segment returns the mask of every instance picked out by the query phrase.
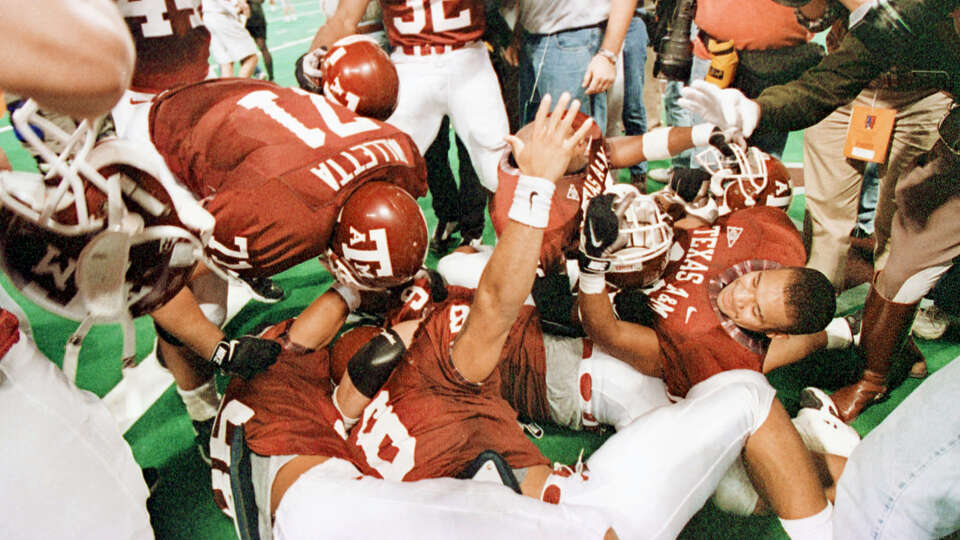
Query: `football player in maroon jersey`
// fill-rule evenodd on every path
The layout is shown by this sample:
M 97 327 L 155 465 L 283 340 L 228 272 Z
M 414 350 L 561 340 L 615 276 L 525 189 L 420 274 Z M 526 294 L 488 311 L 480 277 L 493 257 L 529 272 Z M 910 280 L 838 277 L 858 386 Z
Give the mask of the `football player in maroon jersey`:
M 426 254 L 426 223 L 413 197 L 425 195 L 425 164 L 408 136 L 387 124 L 359 116 L 319 95 L 253 80 L 212 80 L 184 86 L 156 98 L 148 118 L 152 143 L 172 171 L 216 218 L 216 227 L 205 249 L 218 268 L 242 279 L 267 277 L 309 259 L 321 255 L 335 276 L 360 288 L 392 286 L 409 279 L 421 266 Z M 166 358 L 191 352 L 203 358 L 226 359 L 260 354 L 255 341 L 220 344 L 224 337 L 217 325 L 208 321 L 190 290 L 185 290 L 152 315 L 162 329 L 161 354 Z M 264 357 L 243 374 L 249 376 L 272 360 Z M 366 184 L 375 181 L 386 183 L 381 189 L 367 189 Z M 195 126 L 188 137 L 182 135 L 182 125 Z M 374 207 L 385 211 L 370 213 Z
M 747 369 L 763 373 L 803 358 L 818 348 L 849 345 L 852 341 L 851 330 L 844 319 L 832 319 L 835 308 L 834 290 L 823 275 L 802 267 L 806 257 L 800 235 L 786 213 L 775 207 L 758 207 L 733 212 L 711 224 L 700 218 L 689 216 L 678 221 L 670 261 L 661 279 L 648 289 L 652 321 L 646 326 L 617 318 L 606 290 L 603 267 L 581 268 L 579 306 L 584 329 L 596 343 L 641 371 L 654 376 L 662 375 L 671 394 L 683 398 L 694 385 L 724 371 Z M 747 441 L 744 457 L 767 501 L 789 530 L 796 518 L 822 519 L 829 506 L 813 469 L 813 463 L 779 401 L 773 399 L 766 428 Z M 617 254 L 597 254 L 598 259 L 614 260 Z M 777 470 L 788 462 L 793 471 Z
M 393 50 L 391 57 L 397 68 L 401 89 L 397 109 L 389 119 L 390 123 L 411 135 L 421 152 L 425 152 L 437 135 L 443 116 L 449 116 L 454 129 L 460 136 L 484 187 L 491 191 L 496 191 L 498 162 L 504 147 L 503 138 L 509 133 L 509 127 L 498 81 L 482 38 L 486 24 L 484 1 L 476 0 L 458 0 L 442 4 L 434 2 L 407 2 L 403 0 L 381 0 L 380 4 L 384 27 Z M 341 0 L 334 14 L 316 34 L 310 48 L 330 47 L 336 40 L 357 32 L 357 25 L 363 18 L 369 0 Z

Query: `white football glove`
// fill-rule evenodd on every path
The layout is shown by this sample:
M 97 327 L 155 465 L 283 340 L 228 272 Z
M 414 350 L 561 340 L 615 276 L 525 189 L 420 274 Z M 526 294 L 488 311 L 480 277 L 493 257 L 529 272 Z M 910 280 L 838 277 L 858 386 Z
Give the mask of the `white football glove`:
M 700 116 L 706 121 L 714 124 L 725 130 L 733 128 L 739 130 L 744 137 L 749 137 L 757 126 L 760 115 L 760 107 L 756 102 L 749 99 L 739 90 L 731 88 L 721 89 L 712 84 L 705 81 L 698 80 L 688 86 L 681 89 L 681 98 L 677 101 L 680 106 Z
M 322 77 L 321 66 L 323 58 L 327 51 L 326 48 L 322 47 L 309 52 L 303 59 L 303 73 L 311 77 L 319 79 Z

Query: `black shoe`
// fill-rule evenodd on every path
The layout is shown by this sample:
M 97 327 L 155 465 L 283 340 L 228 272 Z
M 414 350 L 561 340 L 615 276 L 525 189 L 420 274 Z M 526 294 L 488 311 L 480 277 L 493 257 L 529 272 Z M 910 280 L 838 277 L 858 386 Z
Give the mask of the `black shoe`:
M 153 495 L 160 481 L 160 476 L 158 470 L 153 467 L 149 467 L 141 469 L 144 481 L 148 488 L 149 494 Z
M 437 225 L 430 243 L 430 251 L 437 255 L 445 254 L 451 247 L 453 243 L 453 234 L 459 229 L 459 222 L 455 221 L 450 221 L 440 220 Z
M 284 289 L 275 283 L 272 279 L 263 277 L 256 277 L 252 278 L 247 278 L 243 280 L 249 287 L 254 299 L 262 303 L 271 304 L 279 302 L 285 298 L 285 293 Z
M 207 465 L 211 465 L 210 450 L 210 442 L 215 418 L 211 418 L 204 421 L 194 421 L 192 422 L 195 433 L 195 441 L 201 458 Z

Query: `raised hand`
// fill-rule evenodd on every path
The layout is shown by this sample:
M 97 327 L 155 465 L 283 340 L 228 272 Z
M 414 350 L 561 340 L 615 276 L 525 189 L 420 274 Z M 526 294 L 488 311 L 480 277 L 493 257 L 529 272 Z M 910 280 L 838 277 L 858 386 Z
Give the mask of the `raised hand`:
M 570 95 L 565 92 L 560 97 L 552 113 L 550 111 L 552 100 L 550 95 L 544 96 L 536 114 L 529 139 L 526 143 L 514 135 L 507 136 L 506 141 L 511 145 L 518 167 L 524 175 L 539 177 L 555 182 L 565 174 L 571 159 L 577 153 L 578 143 L 584 139 L 588 130 L 593 124 L 592 119 L 588 119 L 574 132 L 571 126 L 580 106 L 579 100 L 571 100 Z

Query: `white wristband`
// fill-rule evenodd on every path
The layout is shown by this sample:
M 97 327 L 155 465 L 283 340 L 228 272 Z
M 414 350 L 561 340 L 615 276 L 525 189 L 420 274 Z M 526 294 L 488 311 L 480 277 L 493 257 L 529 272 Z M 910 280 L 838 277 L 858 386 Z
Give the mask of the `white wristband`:
M 691 129 L 691 139 L 694 146 L 699 147 L 708 145 L 710 137 L 716 128 L 715 125 L 708 123 L 696 124 Z
M 339 282 L 335 282 L 331 287 L 331 289 L 338 293 L 343 299 L 347 305 L 350 312 L 354 311 L 361 305 L 361 297 L 358 289 L 353 286 Z
M 536 228 L 545 229 L 548 223 L 552 197 L 555 187 L 553 183 L 543 178 L 521 175 L 518 180 L 512 205 L 508 214 L 509 219 Z
M 669 150 L 669 135 L 672 128 L 668 127 L 654 129 L 642 135 L 641 141 L 643 154 L 646 161 L 660 160 L 672 157 Z
M 605 275 L 603 274 L 581 272 L 579 278 L 579 290 L 585 294 L 600 294 L 604 292 L 605 288 Z

